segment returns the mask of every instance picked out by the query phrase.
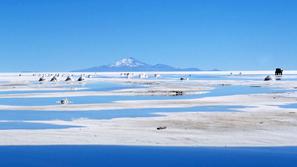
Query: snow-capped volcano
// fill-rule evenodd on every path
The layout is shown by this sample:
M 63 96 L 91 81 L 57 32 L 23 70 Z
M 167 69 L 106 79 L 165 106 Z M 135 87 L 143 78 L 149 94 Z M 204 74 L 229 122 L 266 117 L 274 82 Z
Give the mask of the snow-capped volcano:
M 147 64 L 136 59 L 132 57 L 127 57 L 129 58 L 124 58 L 117 61 L 113 64 L 94 67 L 88 68 L 87 69 L 75 70 L 78 72 L 101 72 L 99 71 L 108 72 L 116 72 L 135 71 L 199 71 L 199 69 L 195 68 L 177 68 L 167 65 L 163 64 L 159 64 L 153 65 Z
M 110 65 L 110 67 L 132 67 L 132 68 L 136 67 L 147 66 L 148 64 L 142 62 L 135 59 L 136 58 L 130 57 L 128 58 L 124 58 L 115 62 L 114 64 Z

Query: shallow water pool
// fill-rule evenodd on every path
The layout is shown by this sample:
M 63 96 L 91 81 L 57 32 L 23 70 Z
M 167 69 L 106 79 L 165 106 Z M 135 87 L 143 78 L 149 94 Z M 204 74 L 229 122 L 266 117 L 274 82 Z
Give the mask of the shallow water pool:
M 73 146 L 69 145 L 67 146 L 0 146 L 0 166 L 6 166 L 15 167 L 24 166 L 37 167 L 42 166 L 46 167 L 61 166 L 81 167 L 90 166 L 117 167 L 119 166 L 140 167 L 296 167 L 297 157 L 297 147 L 268 147 L 264 148 L 258 147 L 243 148 L 214 147 L 144 147 L 140 146 L 136 147 L 128 146 L 98 146 L 94 145 L 88 146 Z
M 95 111 L 20 111 L 15 111 L 11 110 L 7 111 L 0 111 L 0 116 L 1 120 L 19 121 L 20 120 L 64 120 L 68 121 L 76 119 L 84 118 L 91 119 L 103 119 L 122 118 L 126 118 L 131 117 L 129 118 L 140 117 L 148 117 L 159 116 L 155 113 L 174 112 L 233 112 L 238 111 L 235 109 L 243 108 L 243 106 L 199 106 L 201 107 L 179 108 L 157 108 L 135 109 L 109 110 Z
M 50 129 L 62 129 L 78 127 L 80 126 L 76 126 L 60 125 L 51 124 L 41 123 L 36 123 L 26 122 L 18 121 L 14 121 L 12 122 L 0 122 L 0 131 L 3 130 L 33 130 Z
M 74 104 L 81 104 L 104 103 L 110 103 L 115 101 L 136 100 L 164 100 L 187 99 L 193 99 L 206 97 L 223 96 L 243 94 L 247 94 L 268 93 L 275 93 L 286 92 L 286 90 L 277 89 L 265 87 L 259 87 L 239 86 L 218 86 L 218 87 L 206 93 L 200 94 L 192 95 L 174 96 L 88 96 L 70 97 L 67 98 Z M 5 105 L 26 106 L 37 106 L 52 105 L 56 105 L 62 98 L 55 97 L 53 98 L 0 98 L 0 105 Z

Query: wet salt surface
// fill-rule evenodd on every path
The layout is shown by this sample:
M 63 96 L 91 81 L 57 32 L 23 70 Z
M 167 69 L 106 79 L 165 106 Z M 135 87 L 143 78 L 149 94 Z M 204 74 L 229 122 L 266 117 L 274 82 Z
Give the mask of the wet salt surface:
M 75 146 L 70 145 L 66 146 L 0 146 L 0 166 L 9 166 L 13 167 L 26 166 L 34 167 L 45 166 L 70 166 L 74 167 L 95 166 L 129 166 L 156 167 L 161 166 L 182 167 L 180 166 L 193 167 L 201 166 L 206 167 L 221 167 L 225 166 L 232 167 L 248 167 L 253 166 L 268 167 L 296 167 L 297 157 L 297 147 L 251 147 L 247 148 L 243 147 L 232 148 L 224 147 L 151 147 L 107 146 L 100 146 L 96 145 L 86 146 Z M 104 119 L 134 117 L 148 117 L 159 116 L 153 113 L 160 112 L 225 112 L 237 112 L 237 110 L 245 106 L 205 106 L 203 107 L 181 108 L 137 109 L 119 110 L 91 111 L 0 111 L 0 119 L 12 121 L 10 122 L 0 122 L 0 130 L 18 130 L 22 129 L 31 130 L 74 128 L 75 126 L 54 125 L 50 124 L 21 122 L 23 121 L 48 120 L 70 120 L 83 118 L 94 119 Z M 70 100 L 77 104 L 94 103 L 111 102 L 117 100 L 145 100 L 180 99 L 187 99 L 216 96 L 243 94 L 282 92 L 286 90 L 280 90 L 269 88 L 262 88 L 235 86 L 226 86 L 224 87 L 219 87 L 207 94 L 182 96 L 170 97 L 172 96 L 122 96 L 100 97 L 70 97 Z M 28 99 L 0 99 L 0 104 L 23 105 L 51 105 L 61 98 L 30 98 Z M 295 104 L 282 106 L 286 108 L 297 108 L 297 103 Z M 23 93 L 38 93 L 35 91 L 26 91 Z M 108 90 L 114 89 L 109 87 L 102 88 Z M 93 90 L 97 89 L 99 87 L 94 85 Z M 18 90 L 10 93 L 20 93 Z M 48 92 L 59 92 L 57 91 L 45 91 Z
M 67 146 L 0 146 L 0 166 L 9 166 L 14 167 L 25 166 L 36 167 L 43 166 L 47 167 L 58 166 L 70 166 L 74 167 L 95 166 L 130 166 L 155 167 L 162 166 L 179 167 L 183 166 L 190 167 L 196 167 L 200 166 L 207 167 L 249 167 L 254 166 L 267 167 L 296 167 L 297 157 L 297 147 L 251 147 L 247 148 L 243 147 L 232 148 L 224 147 L 149 147 L 109 146 L 98 146 L 94 145 L 88 146 L 75 146 L 69 145 Z M 154 112 L 197 112 L 201 111 L 212 112 L 238 112 L 236 110 L 245 106 L 207 106 L 205 107 L 179 108 L 145 109 L 117 110 L 95 111 L 0 111 L 0 119 L 13 121 L 11 122 L 0 122 L 0 130 L 31 129 L 29 130 L 72 128 L 68 126 L 34 123 L 25 123 L 20 121 L 41 120 L 69 120 L 82 118 L 97 119 L 106 119 L 128 117 L 147 117 L 156 116 Z M 229 86 L 227 87 L 219 87 L 209 93 L 201 95 L 168 97 L 166 96 L 148 96 L 96 97 L 85 97 L 69 98 L 75 103 L 85 103 L 110 102 L 116 100 L 127 100 L 186 99 L 216 96 L 257 93 L 264 93 L 281 92 L 285 90 L 277 90 L 269 88 L 262 88 L 240 87 Z M 0 104 L 25 105 L 48 105 L 56 102 L 57 98 L 31 98 L 29 99 L 0 99 Z M 297 108 L 297 104 L 282 106 L 285 108 Z M 25 93 L 36 93 L 36 91 L 29 91 Z M 21 93 L 18 91 L 11 93 Z
M 164 79 L 169 79 L 178 80 L 181 78 L 187 78 L 191 80 L 242 80 L 259 81 L 263 81 L 264 79 L 267 75 L 262 74 L 246 75 L 245 74 L 241 75 L 234 73 L 236 74 L 228 75 L 202 75 L 204 74 L 196 75 L 198 74 L 190 75 L 162 75 L 161 78 Z M 284 74 L 281 78 L 282 81 L 297 81 L 297 75 L 289 74 L 285 75 Z M 274 75 L 269 75 L 272 76 L 274 79 Z
M 0 111 L 0 116 L 1 120 L 19 121 L 28 120 L 70 120 L 83 118 L 92 119 L 110 119 L 114 118 L 137 117 L 147 117 L 158 116 L 154 113 L 175 112 L 215 112 L 213 111 L 222 112 L 233 112 L 237 111 L 236 109 L 244 107 L 245 106 L 205 106 L 203 107 L 179 108 L 161 108 L 133 109 L 115 110 L 93 111 Z M 207 97 L 222 96 L 242 94 L 265 93 L 285 92 L 287 90 L 282 90 L 270 88 L 262 87 L 234 86 L 218 86 L 218 87 L 204 94 L 177 96 L 93 96 L 73 97 L 69 97 L 70 101 L 75 104 L 107 103 L 116 101 L 135 100 L 148 100 L 191 99 Z M 32 106 L 55 105 L 62 98 L 11 98 L 13 99 L 5 98 L 0 99 L 0 105 Z M 110 90 L 126 88 L 134 88 L 140 85 L 130 84 L 113 84 L 100 82 L 95 84 L 81 85 L 81 87 L 87 87 L 91 90 Z M 10 124 L 11 127 L 20 127 L 19 124 Z M 8 127 L 8 124 L 0 124 L 0 127 Z M 41 129 L 45 125 L 40 125 Z M 39 127 L 35 123 L 34 126 Z
M 91 83 L 87 84 L 83 83 L 79 84 L 70 84 L 72 83 L 55 86 L 55 84 L 50 83 L 44 84 L 45 86 L 45 88 L 65 88 L 68 90 L 34 90 L 22 91 L 24 90 L 16 91 L 0 91 L 0 94 L 11 94 L 30 93 L 41 93 L 60 92 L 79 91 L 109 91 L 122 89 L 135 88 L 143 87 L 143 86 L 135 84 L 116 83 L 104 82 L 99 82 L 95 83 Z M 38 85 L 42 85 L 38 83 L 36 84 L 36 88 L 38 88 Z M 80 88 L 87 88 L 85 89 L 78 89 Z

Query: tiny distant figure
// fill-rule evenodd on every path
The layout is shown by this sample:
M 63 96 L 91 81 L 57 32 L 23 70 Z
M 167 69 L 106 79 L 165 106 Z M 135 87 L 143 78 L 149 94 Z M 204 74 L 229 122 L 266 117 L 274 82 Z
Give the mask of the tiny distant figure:
M 154 74 L 155 79 L 156 78 L 160 78 L 160 74 Z

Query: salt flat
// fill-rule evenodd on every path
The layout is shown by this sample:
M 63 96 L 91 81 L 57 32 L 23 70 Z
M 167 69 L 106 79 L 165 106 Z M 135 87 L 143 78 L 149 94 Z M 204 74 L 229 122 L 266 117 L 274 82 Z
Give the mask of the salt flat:
M 101 82 L 124 83 L 144 85 L 144 87 L 104 91 L 87 90 L 83 87 L 77 88 L 77 82 L 72 82 L 65 87 L 60 85 L 66 84 L 61 81 L 54 84 L 35 83 L 38 77 L 28 73 L 18 76 L 18 74 L 0 74 L 0 81 L 5 82 L 0 84 L 0 98 L 36 98 L 88 96 L 135 96 L 148 95 L 153 97 L 148 100 L 123 100 L 106 103 L 81 104 L 26 106 L 0 104 L 0 111 L 22 111 L 26 110 L 38 112 L 47 111 L 54 111 L 59 112 L 66 111 L 70 113 L 76 111 L 94 111 L 99 112 L 107 110 L 114 110 L 118 112 L 125 109 L 136 109 L 140 112 L 147 107 L 160 115 L 153 117 L 117 118 L 100 120 L 83 118 L 70 120 L 24 120 L 25 122 L 46 123 L 58 125 L 67 125 L 80 126 L 76 128 L 31 130 L 0 130 L 0 145 L 26 145 L 89 144 L 116 145 L 144 145 L 167 146 L 297 146 L 297 109 L 280 108 L 281 105 L 297 103 L 297 94 L 294 90 L 297 80 L 269 81 L 264 83 L 263 79 L 245 80 L 252 75 L 264 75 L 273 73 L 270 71 L 243 71 L 239 79 L 219 79 L 215 80 L 199 79 L 181 81 L 177 78 L 173 79 L 163 78 L 158 79 L 116 78 L 120 73 L 96 73 L 96 75 L 110 76 L 109 78 L 97 77 L 86 79 L 85 84 Z M 250 94 L 243 94 L 186 99 L 155 100 L 153 96 L 171 96 L 174 91 L 185 91 L 185 96 L 191 94 L 202 94 L 210 91 L 220 86 L 233 86 L 278 88 L 286 91 Z M 205 111 L 177 112 L 170 112 L 170 109 L 209 106 L 221 106 L 219 105 L 238 106 L 243 108 L 237 108 L 235 112 L 214 111 L 210 112 Z M 228 75 L 232 73 L 237 75 L 237 71 L 225 72 L 177 72 L 161 72 L 157 74 L 166 75 L 172 74 L 179 75 Z M 168 112 L 157 113 L 159 108 L 166 108 Z M 33 92 L 36 90 L 51 90 L 51 92 Z M 287 74 L 296 75 L 297 71 L 288 71 Z M 81 73 L 72 73 L 73 77 L 78 77 Z M 15 91 L 11 94 L 5 94 L 6 90 Z M 157 130 L 156 127 L 167 127 L 163 130 Z M 17 92 L 23 90 L 30 90 L 30 92 Z M 157 72 L 150 72 L 151 76 Z M 82 91 L 73 91 L 74 88 Z M 87 75 L 95 75 L 93 72 Z M 63 92 L 56 91 L 63 90 Z

